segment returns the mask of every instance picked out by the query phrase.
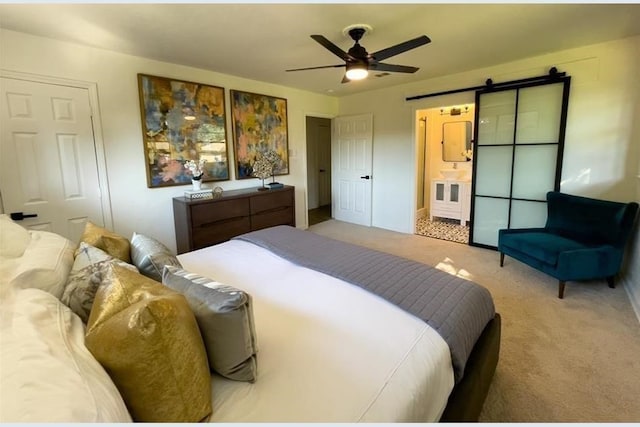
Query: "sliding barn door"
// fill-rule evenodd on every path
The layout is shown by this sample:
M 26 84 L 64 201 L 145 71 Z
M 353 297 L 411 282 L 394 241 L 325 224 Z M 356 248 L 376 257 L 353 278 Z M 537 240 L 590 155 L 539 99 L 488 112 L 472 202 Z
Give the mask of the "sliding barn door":
M 498 243 L 498 230 L 504 228 L 544 227 L 547 215 L 546 192 L 559 189 L 560 184 L 564 139 L 570 82 L 570 76 L 547 81 L 532 83 L 522 86 L 479 91 L 476 95 L 476 138 L 474 150 L 472 212 L 470 245 L 496 248 Z

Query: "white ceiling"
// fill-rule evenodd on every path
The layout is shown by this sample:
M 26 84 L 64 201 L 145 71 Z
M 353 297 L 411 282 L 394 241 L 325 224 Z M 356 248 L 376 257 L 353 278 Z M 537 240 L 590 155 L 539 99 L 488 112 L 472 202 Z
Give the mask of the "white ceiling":
M 0 27 L 7 29 L 73 42 L 167 62 L 185 65 L 335 96 L 346 95 L 488 66 L 546 53 L 640 34 L 640 4 L 427 4 L 334 3 L 268 4 L 233 4 L 199 3 L 190 4 L 148 3 L 126 4 L 0 4 Z M 337 68 L 285 73 L 285 69 L 339 64 L 343 62 L 311 38 L 310 34 L 321 34 L 346 51 L 354 42 L 341 31 L 348 25 L 369 24 L 374 29 L 360 41 L 370 53 L 425 34 L 431 38 L 431 43 L 388 59 L 383 62 L 420 67 L 415 74 L 393 73 L 383 77 L 371 76 L 363 81 L 341 84 L 344 68 Z

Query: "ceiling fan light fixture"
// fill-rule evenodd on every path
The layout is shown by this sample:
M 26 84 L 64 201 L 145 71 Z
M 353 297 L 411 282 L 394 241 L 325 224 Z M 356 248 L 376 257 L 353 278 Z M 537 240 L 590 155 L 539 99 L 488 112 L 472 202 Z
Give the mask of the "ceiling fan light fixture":
M 368 70 L 366 64 L 352 64 L 347 65 L 346 76 L 349 80 L 360 80 L 365 79 L 368 75 Z

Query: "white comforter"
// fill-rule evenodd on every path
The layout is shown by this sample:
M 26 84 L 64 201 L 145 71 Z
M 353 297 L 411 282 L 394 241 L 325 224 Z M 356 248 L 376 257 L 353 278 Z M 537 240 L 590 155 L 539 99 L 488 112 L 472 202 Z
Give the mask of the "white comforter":
M 444 340 L 427 324 L 382 299 L 355 286 L 318 272 L 294 265 L 264 249 L 247 242 L 230 241 L 219 245 L 180 255 L 179 260 L 187 270 L 245 290 L 253 296 L 255 323 L 258 345 L 258 380 L 253 384 L 237 382 L 213 375 L 213 422 L 433 422 L 440 418 L 454 383 L 449 349 Z

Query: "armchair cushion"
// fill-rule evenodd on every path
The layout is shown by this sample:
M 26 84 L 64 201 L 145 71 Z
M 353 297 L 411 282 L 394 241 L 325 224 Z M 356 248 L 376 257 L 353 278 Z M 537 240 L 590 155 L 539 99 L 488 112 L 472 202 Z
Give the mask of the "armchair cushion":
M 559 256 L 562 252 L 585 248 L 585 245 L 576 241 L 557 235 L 547 232 L 513 233 L 507 233 L 511 230 L 500 230 L 505 232 L 500 235 L 500 242 L 503 247 L 509 247 L 521 252 L 526 253 L 530 256 L 539 260 L 551 266 L 557 265 Z
M 622 260 L 622 251 L 618 250 L 610 245 L 604 245 L 599 247 L 584 248 L 560 253 L 559 258 L 557 276 L 559 279 L 566 278 L 566 280 L 584 280 L 614 276 L 620 268 Z

